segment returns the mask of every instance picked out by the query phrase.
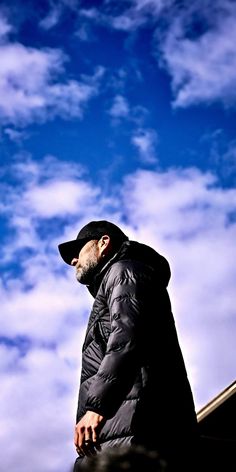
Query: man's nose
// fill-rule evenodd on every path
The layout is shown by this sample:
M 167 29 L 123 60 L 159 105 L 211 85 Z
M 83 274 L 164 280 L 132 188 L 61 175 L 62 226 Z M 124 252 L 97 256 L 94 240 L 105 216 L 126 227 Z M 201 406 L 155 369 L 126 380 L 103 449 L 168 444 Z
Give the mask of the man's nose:
M 78 258 L 73 258 L 71 261 L 71 265 L 74 266 L 77 264 L 78 260 Z

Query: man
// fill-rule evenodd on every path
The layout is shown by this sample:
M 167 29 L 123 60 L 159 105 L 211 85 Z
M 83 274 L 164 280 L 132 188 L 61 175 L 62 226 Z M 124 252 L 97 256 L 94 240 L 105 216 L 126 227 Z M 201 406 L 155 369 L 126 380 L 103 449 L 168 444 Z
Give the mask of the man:
M 187 468 L 190 463 L 197 429 L 196 415 L 191 389 L 177 335 L 167 288 L 170 277 L 170 268 L 166 259 L 150 247 L 129 239 L 118 226 L 105 220 L 90 222 L 80 230 L 76 239 L 59 245 L 60 254 L 65 262 L 75 267 L 77 281 L 86 286 L 95 299 L 90 316 L 82 352 L 81 379 L 74 442 L 79 456 L 76 462 L 74 471 L 78 470 L 85 457 L 109 447 L 140 444 L 151 450 L 156 450 L 172 465 L 180 464 L 183 471 L 183 459 Z

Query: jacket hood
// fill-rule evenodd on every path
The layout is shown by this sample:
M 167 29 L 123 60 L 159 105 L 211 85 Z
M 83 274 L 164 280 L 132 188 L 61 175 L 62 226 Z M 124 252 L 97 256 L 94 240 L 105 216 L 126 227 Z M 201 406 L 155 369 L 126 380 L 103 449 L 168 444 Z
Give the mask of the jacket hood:
M 119 251 L 109 259 L 109 260 L 96 275 L 92 284 L 87 287 L 92 295 L 96 297 L 96 294 L 103 277 L 112 264 L 118 261 L 125 260 L 133 260 L 141 262 L 148 266 L 152 267 L 160 280 L 166 288 L 168 284 L 171 276 L 170 266 L 167 259 L 152 248 L 144 244 L 134 241 L 127 240 L 123 243 Z

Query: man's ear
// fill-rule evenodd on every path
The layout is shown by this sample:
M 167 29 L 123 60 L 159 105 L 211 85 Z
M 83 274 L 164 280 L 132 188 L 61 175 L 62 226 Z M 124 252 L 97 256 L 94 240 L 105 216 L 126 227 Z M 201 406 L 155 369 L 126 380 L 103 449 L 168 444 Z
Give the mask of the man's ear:
M 98 242 L 100 253 L 103 257 L 107 254 L 108 251 L 110 251 L 111 245 L 111 240 L 109 236 L 107 235 L 103 235 Z

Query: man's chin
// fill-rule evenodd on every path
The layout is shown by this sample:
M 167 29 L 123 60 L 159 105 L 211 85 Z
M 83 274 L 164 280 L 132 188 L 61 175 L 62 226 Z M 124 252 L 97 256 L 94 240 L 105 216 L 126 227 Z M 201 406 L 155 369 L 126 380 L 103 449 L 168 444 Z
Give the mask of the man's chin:
M 84 274 L 78 273 L 76 275 L 77 282 L 79 282 L 81 284 L 85 285 L 89 285 L 90 281 L 89 282 L 88 277 L 84 276 L 82 275 Z
M 76 274 L 76 278 L 77 282 L 82 283 L 80 284 L 84 284 L 83 279 L 82 277 L 81 279 L 81 274 Z
M 80 268 L 76 271 L 76 278 L 78 282 L 84 285 L 90 285 L 93 281 L 98 269 L 98 265 L 97 263 L 93 265 L 92 264 L 88 267 Z

